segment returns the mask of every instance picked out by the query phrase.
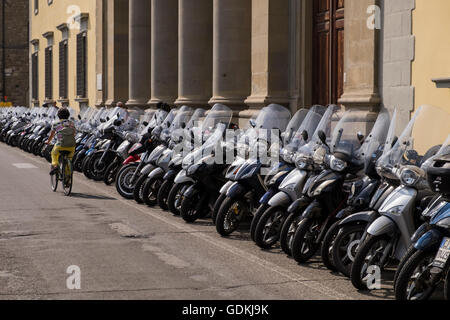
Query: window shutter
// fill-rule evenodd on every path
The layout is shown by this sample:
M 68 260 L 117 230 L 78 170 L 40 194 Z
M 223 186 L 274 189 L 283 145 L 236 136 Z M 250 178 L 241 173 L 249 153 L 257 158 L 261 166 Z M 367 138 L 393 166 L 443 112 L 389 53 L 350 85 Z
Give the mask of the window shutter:
M 86 35 L 84 32 L 77 35 L 77 96 L 81 98 L 86 98 Z
M 39 96 L 38 95 L 38 54 L 36 53 L 35 52 L 32 56 L 32 97 L 34 100 L 38 100 Z
M 45 50 L 45 98 L 48 99 L 52 99 L 53 97 L 52 87 L 53 81 L 52 76 L 53 72 L 52 67 L 52 48 L 48 46 Z
M 67 42 L 62 40 L 59 44 L 59 95 L 61 99 L 67 99 L 68 95 L 67 89 L 68 71 L 68 64 L 67 57 L 68 51 Z

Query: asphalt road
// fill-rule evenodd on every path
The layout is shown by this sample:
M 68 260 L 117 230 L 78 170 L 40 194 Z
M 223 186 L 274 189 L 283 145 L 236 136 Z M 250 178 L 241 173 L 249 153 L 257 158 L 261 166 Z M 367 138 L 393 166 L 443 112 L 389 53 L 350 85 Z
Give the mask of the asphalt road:
M 309 265 L 300 266 L 276 248 L 270 251 L 262 251 L 251 242 L 247 232 L 242 231 L 227 239 L 221 238 L 207 219 L 188 226 L 182 219 L 157 209 L 152 209 L 121 198 L 114 188 L 90 181 L 80 174 L 75 175 L 73 197 L 67 198 L 60 193 L 52 193 L 50 189 L 49 166 L 46 161 L 0 143 L 0 299 L 234 299 L 288 299 L 292 300 L 317 299 L 367 299 L 392 298 L 393 294 L 389 282 L 383 285 L 383 289 L 369 293 L 358 293 L 347 279 L 324 268 L 316 257 Z M 70 275 L 66 270 L 71 266 L 78 266 L 81 272 L 80 278 L 81 290 L 68 289 L 67 279 Z

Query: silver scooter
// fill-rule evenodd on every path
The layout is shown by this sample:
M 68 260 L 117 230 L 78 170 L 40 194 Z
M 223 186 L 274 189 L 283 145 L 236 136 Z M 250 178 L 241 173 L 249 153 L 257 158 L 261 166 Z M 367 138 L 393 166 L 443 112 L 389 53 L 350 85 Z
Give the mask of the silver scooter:
M 433 194 L 426 181 L 425 171 L 421 166 L 426 165 L 426 161 L 436 154 L 447 136 L 448 132 L 440 134 L 443 128 L 447 128 L 450 121 L 450 114 L 439 108 L 431 106 L 422 106 L 417 111 L 393 148 L 377 162 L 377 170 L 381 176 L 391 179 L 398 179 L 402 184 L 388 196 L 379 210 L 381 216 L 372 223 L 367 230 L 367 237 L 358 248 L 351 270 L 350 276 L 352 283 L 356 288 L 361 290 L 369 288 L 373 270 L 381 270 L 387 266 L 389 262 L 401 260 L 411 244 L 411 238 L 417 228 L 422 224 L 421 215 L 427 204 L 426 199 L 431 200 Z M 418 129 L 426 126 L 428 131 L 426 135 L 417 135 Z M 428 126 L 430 119 L 433 119 L 433 126 Z M 424 152 L 423 156 L 418 155 L 420 151 Z

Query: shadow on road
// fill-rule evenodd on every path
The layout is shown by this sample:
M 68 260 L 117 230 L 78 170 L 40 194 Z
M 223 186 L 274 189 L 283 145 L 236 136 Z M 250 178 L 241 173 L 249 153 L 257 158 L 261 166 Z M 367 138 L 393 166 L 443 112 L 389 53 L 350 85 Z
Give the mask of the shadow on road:
M 80 193 L 72 193 L 71 197 L 74 198 L 86 199 L 91 200 L 118 200 L 115 198 L 105 196 L 91 195 Z

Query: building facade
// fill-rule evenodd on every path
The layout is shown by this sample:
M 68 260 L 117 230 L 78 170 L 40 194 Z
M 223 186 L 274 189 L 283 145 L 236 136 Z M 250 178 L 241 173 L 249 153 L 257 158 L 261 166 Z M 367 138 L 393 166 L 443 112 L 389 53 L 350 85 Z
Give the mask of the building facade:
M 347 107 L 366 107 L 368 111 L 376 111 L 382 105 L 390 109 L 398 108 L 403 122 L 407 122 L 418 104 L 431 103 L 448 108 L 447 90 L 433 93 L 436 89 L 430 78 L 439 78 L 439 86 L 443 86 L 449 64 L 440 43 L 427 35 L 429 15 L 440 14 L 434 22 L 433 31 L 449 26 L 445 16 L 446 0 L 437 0 L 430 4 L 422 0 L 78 0 L 30 0 L 31 28 L 31 101 L 36 105 L 56 100 L 76 108 L 84 106 L 114 106 L 119 100 L 133 106 L 150 107 L 161 101 L 176 105 L 208 106 L 219 102 L 233 108 L 240 119 L 245 120 L 263 106 L 272 103 L 283 104 L 292 110 L 317 104 L 339 103 Z M 431 63 L 428 57 L 433 47 L 442 51 L 432 56 L 440 57 Z M 438 67 L 446 63 L 447 69 Z
M 21 0 L 13 1 L 1 0 L 0 3 L 0 106 L 19 105 L 25 106 L 29 104 L 28 99 L 29 84 L 28 67 L 28 6 L 29 0 Z

